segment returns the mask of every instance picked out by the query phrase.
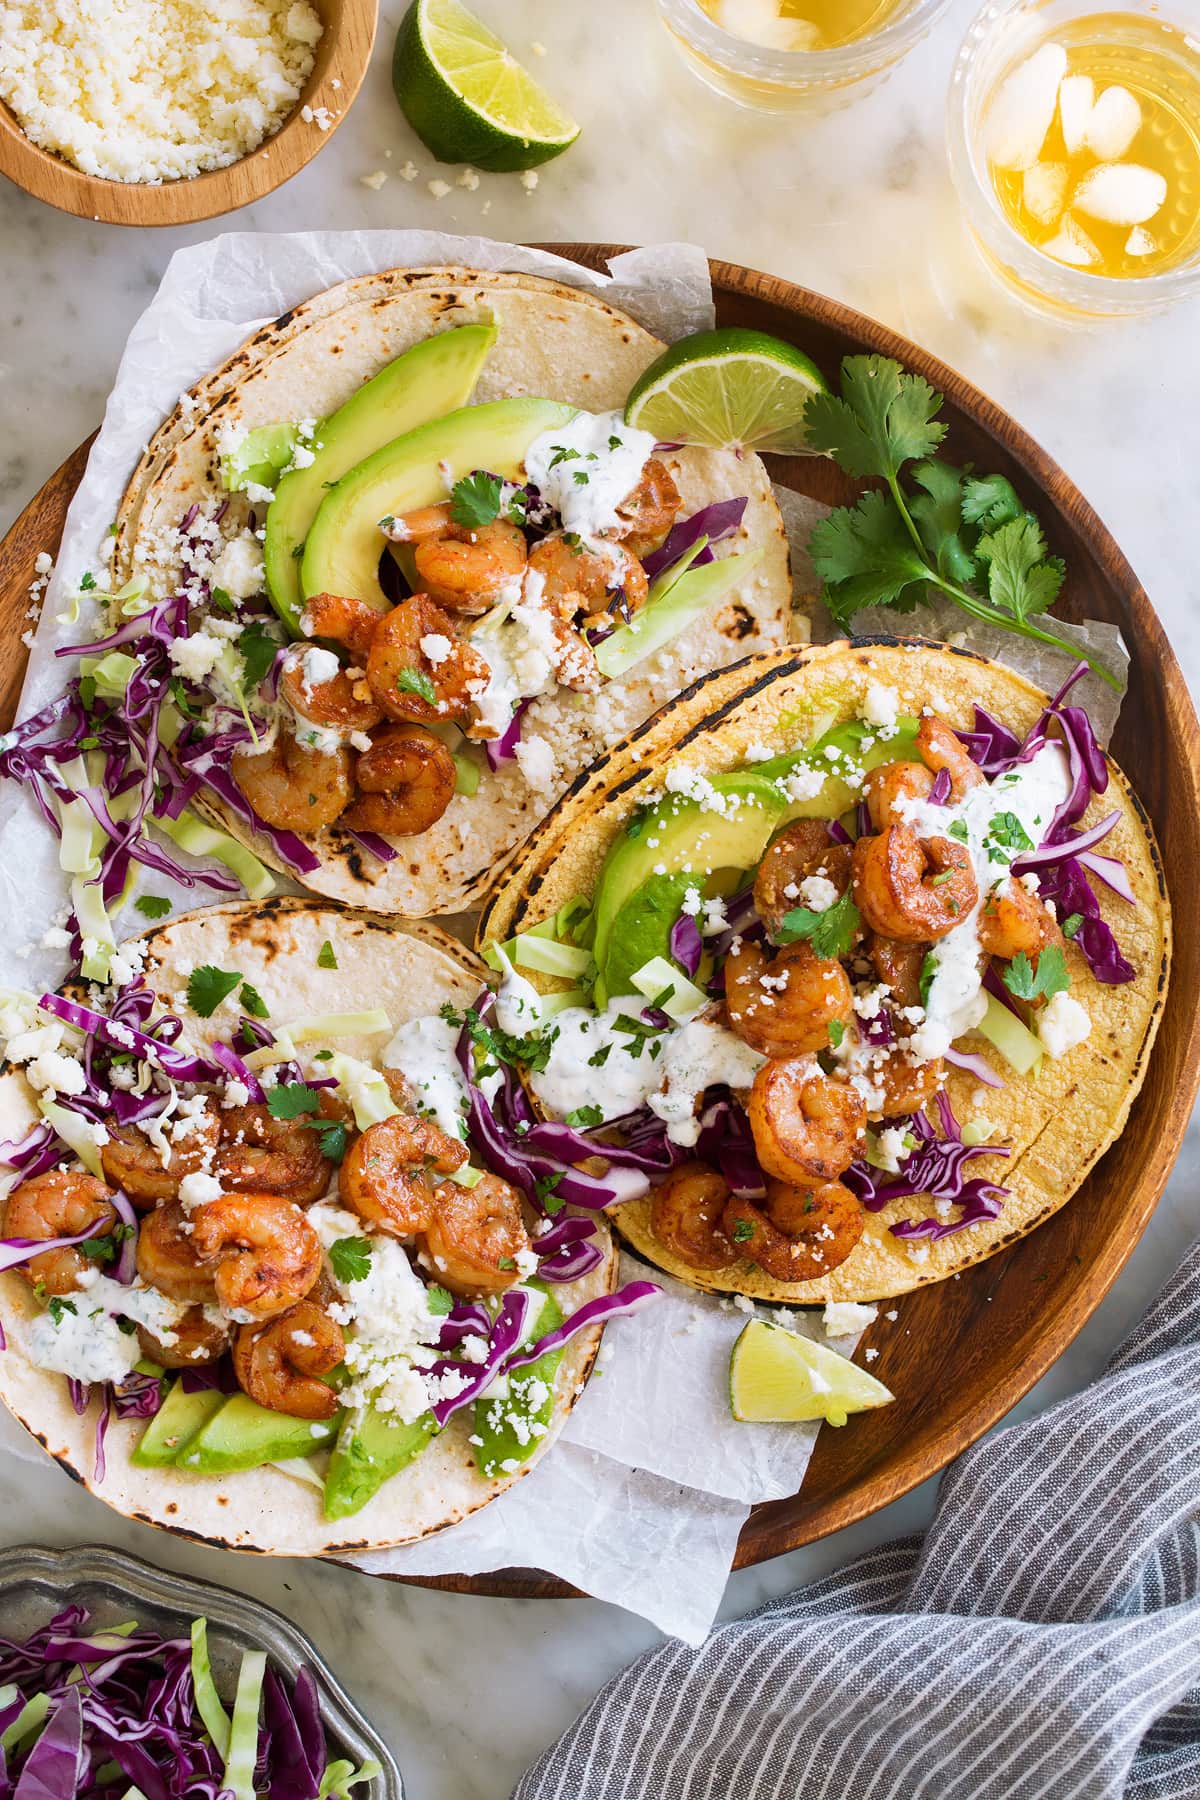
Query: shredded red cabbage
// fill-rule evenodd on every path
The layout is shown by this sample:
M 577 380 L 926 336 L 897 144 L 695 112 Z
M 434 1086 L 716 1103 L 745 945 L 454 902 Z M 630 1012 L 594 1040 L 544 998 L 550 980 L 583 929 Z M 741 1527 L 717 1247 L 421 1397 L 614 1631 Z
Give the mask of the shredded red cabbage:
M 702 1112 L 696 1150 L 701 1159 L 719 1170 L 735 1196 L 741 1199 L 761 1199 L 766 1192 L 766 1177 L 759 1164 L 749 1121 L 744 1109 L 727 1092 L 712 1099 Z
M 732 535 L 740 525 L 748 503 L 747 496 L 712 503 L 673 527 L 660 549 L 643 558 L 643 566 L 649 579 L 653 580 L 681 559 L 701 537 L 708 537 L 708 545 L 695 559 L 691 566 L 701 566 L 714 560 L 709 546 Z
M 689 978 L 694 978 L 698 970 L 703 952 L 703 941 L 694 915 L 687 912 L 681 912 L 671 928 L 669 935 L 669 950 L 671 957 Z
M 489 769 L 498 770 L 504 762 L 515 760 L 516 746 L 520 739 L 525 714 L 532 700 L 526 697 L 517 706 L 508 725 L 500 738 L 484 741 L 484 750 Z
M 943 768 L 937 771 L 928 798 L 933 805 L 946 805 L 951 797 L 952 783 L 949 771 Z
M 343 826 L 341 829 L 371 855 L 385 864 L 395 860 L 399 853 L 387 840 L 375 832 L 351 829 Z
M 918 1113 L 905 1121 L 897 1121 L 917 1140 L 895 1176 L 886 1177 L 864 1160 L 856 1160 L 841 1178 L 871 1212 L 879 1212 L 892 1201 L 917 1196 L 955 1204 L 960 1212 L 954 1220 L 935 1216 L 915 1221 L 901 1221 L 890 1227 L 892 1235 L 902 1239 L 941 1239 L 986 1218 L 998 1217 L 1010 1190 L 979 1177 L 969 1178 L 963 1172 L 966 1163 L 980 1156 L 1009 1156 L 1009 1150 L 1002 1146 L 965 1146 L 961 1132 L 947 1096 L 940 1092 L 935 1100 L 942 1133 L 940 1137 L 926 1114 Z
M 604 1322 L 616 1316 L 627 1316 L 661 1297 L 663 1290 L 655 1282 L 637 1280 L 626 1284 L 612 1294 L 600 1296 L 579 1308 L 560 1326 L 509 1358 L 505 1365 L 505 1369 L 515 1369 L 536 1361 L 543 1355 L 562 1346 L 580 1331 L 591 1325 Z
M 506 1294 L 490 1330 L 487 1353 L 483 1361 L 470 1363 L 446 1360 L 437 1361 L 427 1373 L 434 1378 L 458 1377 L 460 1383 L 456 1392 L 433 1402 L 430 1409 L 439 1427 L 443 1427 L 454 1413 L 480 1396 L 520 1341 L 524 1330 L 531 1302 L 528 1291 L 517 1288 Z

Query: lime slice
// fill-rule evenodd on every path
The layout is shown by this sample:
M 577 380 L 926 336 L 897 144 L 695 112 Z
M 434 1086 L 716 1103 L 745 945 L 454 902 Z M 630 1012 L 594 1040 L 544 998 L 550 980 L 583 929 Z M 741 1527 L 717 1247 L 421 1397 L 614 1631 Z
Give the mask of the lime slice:
M 411 125 L 439 161 L 469 163 L 490 171 L 526 170 L 560 155 L 579 136 L 579 127 L 513 58 L 501 41 L 457 0 L 414 0 L 399 28 L 393 62 L 393 85 L 399 104 Z
M 730 1403 L 734 1418 L 743 1422 L 787 1422 L 823 1419 L 836 1426 L 845 1425 L 849 1414 L 888 1404 L 895 1396 L 869 1373 L 829 1348 L 757 1318 L 746 1325 L 734 1345 L 730 1363 Z
M 653 432 L 660 441 L 702 447 L 764 450 L 785 453 L 807 453 L 804 413 L 811 394 L 829 390 L 813 360 L 790 344 L 760 331 L 733 327 L 695 334 L 676 343 L 644 373 L 632 390 L 626 408 L 626 423 Z

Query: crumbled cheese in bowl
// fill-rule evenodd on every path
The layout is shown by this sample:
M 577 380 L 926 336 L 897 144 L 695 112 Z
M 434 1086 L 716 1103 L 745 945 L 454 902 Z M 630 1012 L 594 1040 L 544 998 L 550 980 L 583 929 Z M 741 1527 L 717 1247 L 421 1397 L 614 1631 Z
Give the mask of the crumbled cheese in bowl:
M 85 0 L 0 0 L 0 95 L 32 142 L 62 157 L 86 174 L 123 182 L 159 183 L 193 176 L 234 163 L 257 148 L 291 113 L 311 72 L 323 23 L 308 0 Z

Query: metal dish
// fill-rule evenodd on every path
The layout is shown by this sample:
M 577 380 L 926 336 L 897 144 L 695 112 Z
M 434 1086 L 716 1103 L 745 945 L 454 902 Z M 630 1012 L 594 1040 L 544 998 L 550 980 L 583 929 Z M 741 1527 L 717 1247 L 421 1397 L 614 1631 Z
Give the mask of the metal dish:
M 26 1545 L 0 1550 L 0 1635 L 26 1638 L 70 1602 L 87 1606 L 99 1627 L 118 1623 L 132 1616 L 165 1634 L 185 1635 L 192 1619 L 203 1614 L 215 1628 L 209 1642 L 216 1685 L 226 1699 L 233 1693 L 241 1652 L 262 1649 L 292 1678 L 302 1663 L 310 1664 L 319 1686 L 322 1712 L 331 1746 L 358 1763 L 372 1757 L 381 1766 L 381 1775 L 355 1792 L 367 1800 L 405 1800 L 401 1774 L 389 1750 L 354 1704 L 311 1641 L 285 1617 L 260 1602 L 212 1584 L 160 1571 L 136 1558 L 93 1544 L 62 1551 Z

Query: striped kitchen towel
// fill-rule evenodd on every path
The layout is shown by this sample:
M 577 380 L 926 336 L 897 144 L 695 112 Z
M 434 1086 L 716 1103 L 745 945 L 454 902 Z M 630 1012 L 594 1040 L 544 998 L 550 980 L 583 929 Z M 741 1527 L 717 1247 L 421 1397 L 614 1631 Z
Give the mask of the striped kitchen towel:
M 1094 1386 L 1038 1417 L 993 1434 L 963 1456 L 944 1478 L 928 1537 L 893 1543 L 838 1573 L 718 1630 L 699 1651 L 672 1642 L 643 1656 L 613 1681 L 519 1783 L 513 1800 L 936 1800 L 1196 1800 L 1200 1795 L 1200 1250 L 1199 1244 Z

